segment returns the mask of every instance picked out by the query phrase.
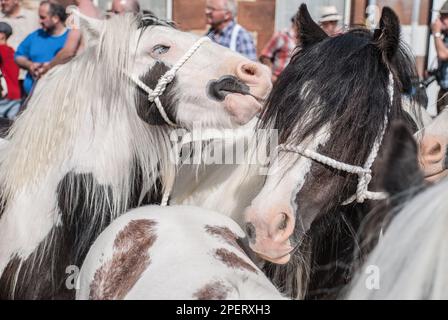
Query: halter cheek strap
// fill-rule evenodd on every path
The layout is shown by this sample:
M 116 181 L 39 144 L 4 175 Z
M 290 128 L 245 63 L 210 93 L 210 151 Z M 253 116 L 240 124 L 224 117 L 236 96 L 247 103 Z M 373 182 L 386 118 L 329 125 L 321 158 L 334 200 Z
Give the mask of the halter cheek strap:
M 160 100 L 160 96 L 162 96 L 166 89 L 167 85 L 171 83 L 174 79 L 179 69 L 188 61 L 204 42 L 210 39 L 207 37 L 202 37 L 183 55 L 177 63 L 160 78 L 155 88 L 153 89 L 150 88 L 137 77 L 132 75 L 130 77 L 133 82 L 144 91 L 148 94 L 148 100 L 150 104 L 155 103 L 156 106 L 160 114 L 164 120 L 167 124 L 173 127 L 178 127 L 168 116 Z
M 376 139 L 371 151 L 363 167 L 350 165 L 320 154 L 314 151 L 296 146 L 284 145 L 279 146 L 280 151 L 297 153 L 305 157 L 333 168 L 345 172 L 358 175 L 358 184 L 356 194 L 343 203 L 343 205 L 348 205 L 354 202 L 363 203 L 367 200 L 383 200 L 387 198 L 389 194 L 382 192 L 374 192 L 368 191 L 368 187 L 372 179 L 372 172 L 371 168 L 377 156 L 383 141 L 387 126 L 389 122 L 388 115 L 390 111 L 390 107 L 389 107 L 385 115 L 382 130 Z M 389 82 L 388 91 L 390 99 L 390 106 L 392 106 L 394 98 L 394 79 L 392 73 L 389 71 Z

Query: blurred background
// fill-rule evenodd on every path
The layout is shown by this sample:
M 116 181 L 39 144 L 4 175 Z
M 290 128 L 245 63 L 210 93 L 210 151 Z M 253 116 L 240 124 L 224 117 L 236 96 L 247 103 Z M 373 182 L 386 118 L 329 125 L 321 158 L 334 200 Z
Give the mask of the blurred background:
M 407 42 L 412 49 L 416 59 L 420 76 L 424 79 L 426 70 L 437 68 L 437 60 L 433 40 L 430 33 L 430 25 L 437 17 L 439 13 L 432 11 L 440 8 L 445 0 L 305 0 L 239 0 L 238 14 L 237 21 L 253 34 L 258 52 L 264 47 L 274 32 L 287 28 L 290 23 L 290 19 L 301 3 L 306 3 L 315 19 L 319 18 L 319 10 L 322 6 L 329 5 L 335 6 L 343 17 L 343 26 L 348 27 L 371 24 L 368 13 L 374 12 L 378 16 L 382 7 L 387 6 L 392 7 L 398 14 L 402 24 L 403 40 Z M 207 27 L 204 13 L 205 5 L 205 0 L 139 0 L 142 9 L 152 10 L 157 16 L 176 21 L 181 29 L 201 34 L 205 34 Z M 428 89 L 430 100 L 430 113 L 436 113 L 431 109 L 435 103 L 438 90 L 436 81 Z M 105 11 L 111 8 L 111 0 L 93 0 L 94 4 L 98 6 Z M 37 8 L 40 1 L 32 0 L 24 0 L 24 5 L 29 8 Z M 73 0 L 58 0 L 64 6 L 73 4 Z

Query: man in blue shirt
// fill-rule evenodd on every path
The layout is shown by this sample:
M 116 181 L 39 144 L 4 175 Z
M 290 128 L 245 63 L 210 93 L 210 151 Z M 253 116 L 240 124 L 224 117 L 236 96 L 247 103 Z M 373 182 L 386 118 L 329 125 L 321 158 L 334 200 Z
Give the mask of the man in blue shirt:
M 15 54 L 15 60 L 18 65 L 28 71 L 27 75 L 24 81 L 23 86 L 26 94 L 29 94 L 35 81 L 41 74 L 42 66 L 52 60 L 57 53 L 63 48 L 69 32 L 65 27 L 64 22 L 66 18 L 66 13 L 64 7 L 55 3 L 47 1 L 41 1 L 39 9 L 39 21 L 42 28 L 28 35 L 25 39 L 19 46 Z
M 207 0 L 205 14 L 207 19 L 207 23 L 211 26 L 207 34 L 207 36 L 217 43 L 229 48 L 234 51 L 238 52 L 254 61 L 257 59 L 257 56 L 253 38 L 251 34 L 241 26 L 234 21 L 237 10 L 237 5 L 236 0 Z

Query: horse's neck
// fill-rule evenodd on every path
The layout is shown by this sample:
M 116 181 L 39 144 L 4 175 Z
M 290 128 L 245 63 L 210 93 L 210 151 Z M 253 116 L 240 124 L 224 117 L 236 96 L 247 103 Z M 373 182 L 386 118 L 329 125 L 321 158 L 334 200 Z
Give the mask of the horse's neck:
M 243 213 L 245 208 L 249 206 L 252 200 L 257 195 L 263 184 L 265 178 L 258 172 L 258 165 L 247 166 L 246 164 L 213 164 L 207 165 L 201 164 L 199 165 L 184 165 L 180 167 L 177 175 L 171 199 L 171 204 L 182 204 L 194 205 L 215 211 L 230 217 L 239 224 L 243 226 Z M 217 144 L 212 143 L 211 147 L 222 148 L 222 155 L 234 154 L 236 150 L 240 150 L 236 145 L 251 139 L 254 134 L 252 130 L 248 130 L 246 135 L 237 140 L 232 144 L 225 144 L 225 140 L 221 141 Z M 255 122 L 249 123 L 249 128 L 253 128 Z M 245 157 L 249 151 L 245 150 Z
M 245 208 L 249 206 L 252 200 L 257 194 L 262 185 L 263 181 L 262 176 L 254 176 L 249 179 L 242 185 L 241 178 L 245 170 L 242 166 L 236 165 L 215 165 L 201 169 L 196 176 L 195 166 L 183 167 L 176 178 L 176 183 L 172 199 L 172 204 L 182 204 L 195 205 L 218 212 L 232 218 L 242 226 L 242 214 Z
M 433 119 L 425 108 L 412 101 L 408 98 L 403 96 L 402 101 L 402 107 L 404 111 L 408 113 L 417 126 L 419 131 L 420 130 L 428 126 L 432 123 Z
M 114 195 L 120 197 L 119 191 L 122 185 L 136 183 L 130 179 L 135 172 L 135 159 L 131 149 L 132 141 L 128 129 L 123 125 L 103 123 L 91 123 L 87 115 L 83 126 L 78 130 L 76 140 L 71 142 L 72 151 L 68 154 L 63 155 L 59 162 L 49 166 L 47 172 L 40 176 L 38 180 L 31 182 L 15 192 L 10 199 L 6 199 L 7 206 L 0 219 L 0 275 L 12 256 L 16 254 L 21 259 L 26 259 L 46 238 L 53 227 L 61 221 L 61 214 L 72 215 L 76 212 L 61 212 L 58 201 L 61 186 L 65 189 L 65 199 L 71 203 L 73 199 L 95 202 L 85 204 L 86 208 L 95 208 L 97 203 L 100 208 L 107 202 L 110 207 L 118 199 L 110 199 L 107 192 L 93 192 L 99 188 L 110 188 Z M 151 188 L 157 177 L 151 176 L 148 181 L 143 187 Z M 116 216 L 127 209 L 123 207 L 121 212 L 104 212 L 100 214 Z M 93 216 L 97 212 L 83 212 L 88 216 Z M 4 148 L 15 148 L 12 144 L 7 143 Z M 92 196 L 81 199 L 84 192 Z M 67 181 L 68 185 L 60 186 L 61 181 Z M 122 199 L 117 201 L 127 203 L 130 199 Z M 158 164 L 153 162 L 152 166 L 156 168 Z M 70 177 L 80 177 L 76 181 Z M 83 206 L 84 204 L 75 204 L 75 206 Z M 104 217 L 107 221 L 112 217 Z M 127 195 L 134 191 L 128 190 Z
M 339 206 L 325 215 L 314 223 L 309 233 L 311 254 L 308 259 L 307 266 L 311 272 L 309 276 L 309 282 L 306 289 L 307 291 L 306 299 L 334 299 L 338 297 L 342 289 L 346 286 L 353 275 L 359 257 L 357 232 L 361 223 L 369 211 L 370 207 L 365 204 L 357 204 L 353 206 Z

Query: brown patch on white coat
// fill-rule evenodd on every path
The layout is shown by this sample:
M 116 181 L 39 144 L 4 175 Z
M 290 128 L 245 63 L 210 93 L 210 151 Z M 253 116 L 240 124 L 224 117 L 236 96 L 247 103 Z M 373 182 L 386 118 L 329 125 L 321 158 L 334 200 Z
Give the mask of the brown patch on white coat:
M 112 300 L 123 299 L 136 283 L 139 279 L 141 275 L 147 268 L 151 262 L 148 250 L 153 245 L 157 238 L 154 228 L 156 224 L 155 220 L 141 219 L 139 220 L 132 220 L 123 230 L 119 232 L 114 242 L 114 250 L 112 259 L 103 264 L 95 273 L 93 281 L 90 286 L 89 300 Z
M 215 226 L 205 225 L 205 230 L 211 235 L 217 238 L 219 238 L 223 240 L 228 244 L 234 247 L 243 253 L 245 253 L 244 251 L 239 245 L 237 241 L 240 238 L 234 232 L 227 227 L 221 226 Z
M 216 258 L 230 268 L 244 270 L 242 271 L 247 271 L 252 272 L 256 274 L 258 274 L 257 270 L 250 262 L 246 261 L 242 258 L 233 252 L 224 248 L 218 248 L 214 253 L 214 257 Z
M 206 285 L 193 294 L 193 298 L 200 300 L 225 300 L 227 297 L 229 292 L 233 289 L 229 287 L 224 284 L 223 281 L 216 281 Z

